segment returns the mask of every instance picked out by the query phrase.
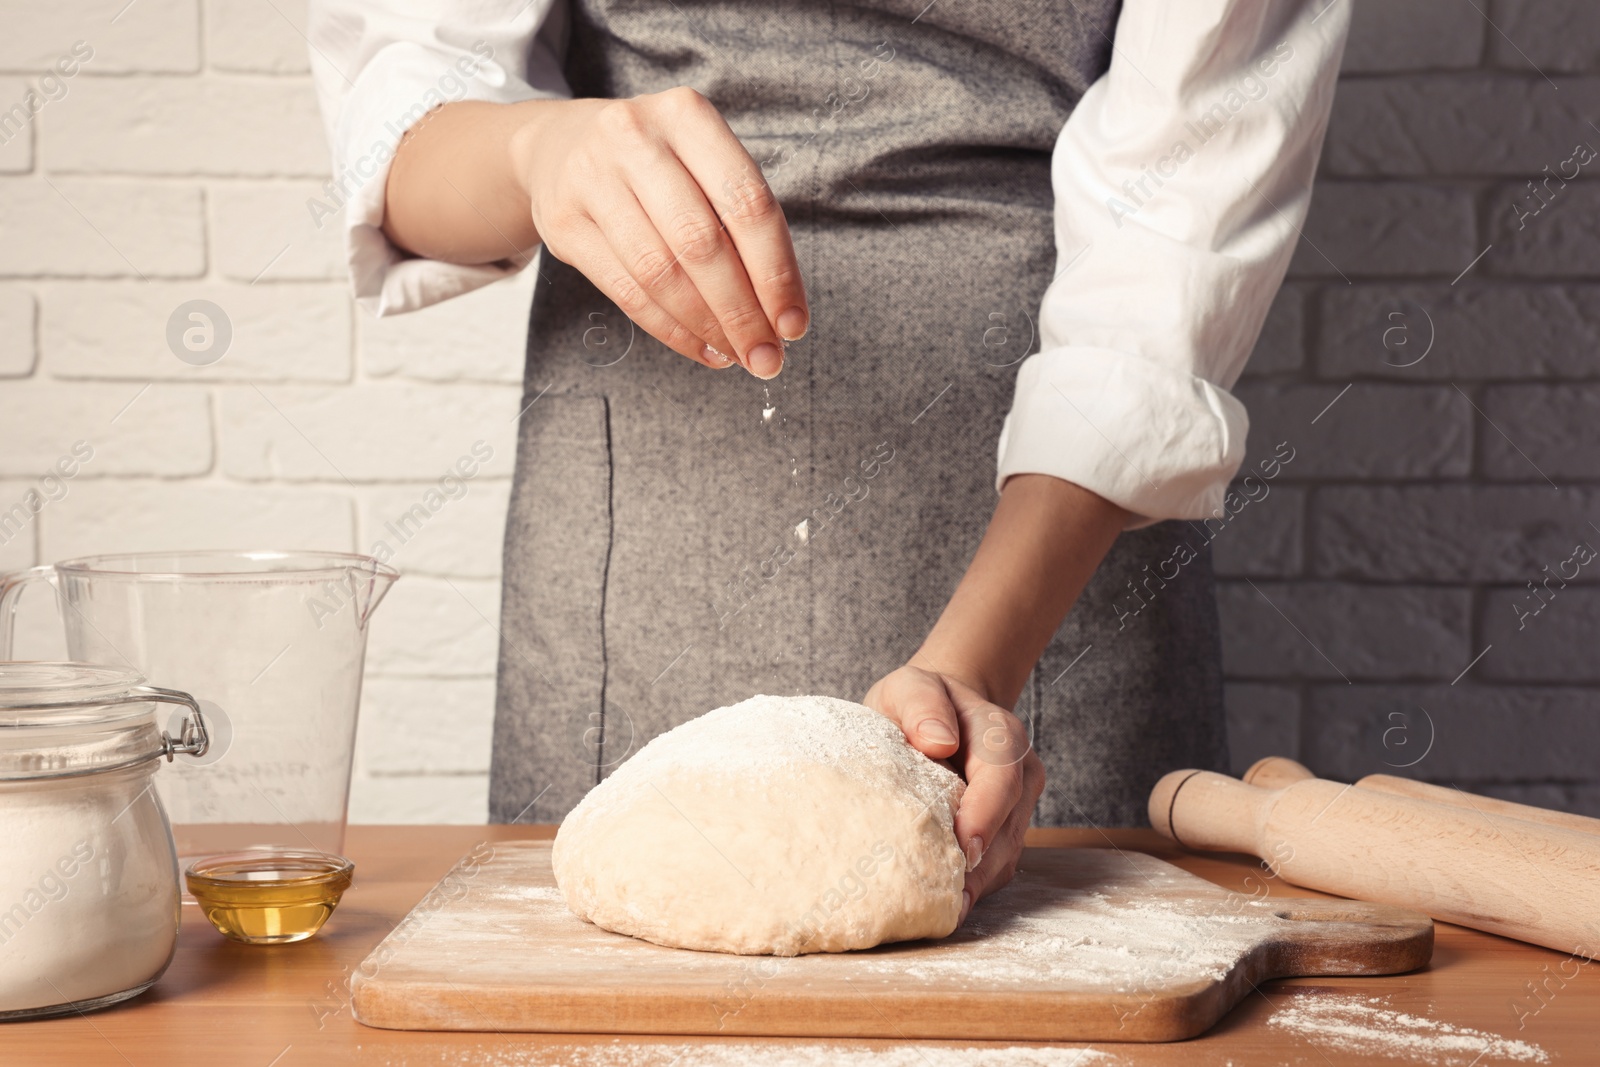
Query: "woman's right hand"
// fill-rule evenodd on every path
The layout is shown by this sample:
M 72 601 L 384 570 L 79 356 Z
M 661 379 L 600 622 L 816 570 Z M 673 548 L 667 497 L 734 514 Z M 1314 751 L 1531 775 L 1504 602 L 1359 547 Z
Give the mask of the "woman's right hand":
M 635 323 L 676 352 L 716 369 L 731 366 L 734 359 L 759 378 L 773 378 L 782 367 L 782 341 L 798 339 L 809 326 L 806 296 L 784 214 L 757 165 L 710 102 L 694 90 L 684 87 L 623 100 L 546 101 L 510 138 L 509 153 L 516 177 L 528 198 L 533 226 L 551 253 L 580 270 Z
M 794 341 L 806 331 L 810 313 L 784 215 L 761 172 L 712 104 L 689 88 L 626 99 L 531 100 L 509 105 L 465 100 L 439 106 L 407 129 L 385 180 L 383 230 L 394 245 L 423 257 L 457 263 L 518 262 L 541 241 L 558 257 L 580 270 L 633 321 L 675 351 L 717 369 L 733 365 L 723 352 L 763 379 L 776 375 L 782 366 L 782 337 Z

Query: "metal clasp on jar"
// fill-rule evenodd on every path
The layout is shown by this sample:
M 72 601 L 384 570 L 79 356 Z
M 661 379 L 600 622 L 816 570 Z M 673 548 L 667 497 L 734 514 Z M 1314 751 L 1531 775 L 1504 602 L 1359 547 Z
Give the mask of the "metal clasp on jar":
M 163 756 L 170 764 L 178 753 L 196 757 L 203 756 L 210 746 L 210 737 L 203 713 L 194 697 L 181 691 L 140 684 L 119 695 L 31 705 L 34 709 L 92 708 L 137 703 L 167 703 L 181 705 L 189 710 L 179 729 L 179 736 L 175 738 L 165 730 L 160 731 L 160 747 L 156 752 L 140 754 L 132 758 L 114 763 L 90 766 L 56 775 L 37 776 L 67 778 L 116 770 Z

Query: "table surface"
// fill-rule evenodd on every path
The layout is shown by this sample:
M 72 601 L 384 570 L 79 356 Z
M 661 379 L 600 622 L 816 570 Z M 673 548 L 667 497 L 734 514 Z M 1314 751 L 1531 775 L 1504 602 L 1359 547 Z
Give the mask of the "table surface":
M 765 1058 L 750 1051 L 751 1039 L 735 1039 L 741 1048 L 715 1051 L 720 1039 L 384 1031 L 363 1026 L 350 1015 L 348 977 L 366 956 L 463 854 L 477 843 L 549 838 L 554 827 L 504 826 L 351 826 L 346 849 L 356 865 L 356 882 L 319 936 L 301 944 L 261 947 L 232 944 L 216 933 L 195 907 L 186 907 L 175 961 L 153 989 L 122 1005 L 87 1015 L 0 1025 L 0 1064 L 233 1065 L 279 1067 L 329 1063 L 413 1067 L 437 1064 L 512 1067 L 569 1064 L 579 1067 L 759 1064 Z M 1441 923 L 1432 964 L 1419 972 L 1383 977 L 1290 979 L 1266 983 L 1202 1037 L 1170 1045 L 1094 1044 L 1099 1056 L 1076 1056 L 1067 1045 L 1057 1054 L 954 1057 L 943 1049 L 980 1048 L 979 1043 L 927 1043 L 883 1057 L 887 1067 L 937 1067 L 971 1060 L 995 1067 L 1012 1060 L 1029 1066 L 1202 1065 L 1306 1064 L 1315 1067 L 1408 1062 L 1487 1066 L 1514 1060 L 1465 1050 L 1375 1054 L 1353 1049 L 1337 1036 L 1266 1024 L 1270 1017 L 1323 992 L 1376 998 L 1387 1009 L 1527 1043 L 1545 1051 L 1551 1063 L 1600 1064 L 1600 968 L 1545 949 Z M 1061 847 L 1114 847 L 1152 854 L 1229 888 L 1278 896 L 1318 896 L 1269 877 L 1248 857 L 1190 854 L 1147 830 L 1033 830 L 1028 844 Z M 806 1061 L 863 1067 L 872 1060 L 795 1049 Z M 896 1042 L 828 1042 L 862 1050 L 895 1050 Z M 759 1043 L 777 1048 L 807 1043 L 777 1038 Z

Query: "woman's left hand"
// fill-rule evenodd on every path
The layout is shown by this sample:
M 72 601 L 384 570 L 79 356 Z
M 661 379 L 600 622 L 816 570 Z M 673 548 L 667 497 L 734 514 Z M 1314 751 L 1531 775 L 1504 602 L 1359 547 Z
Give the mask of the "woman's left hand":
M 914 747 L 933 759 L 950 762 L 968 783 L 955 818 L 956 839 L 968 859 L 961 922 L 975 902 L 1011 881 L 1023 849 L 1023 837 L 1045 785 L 1045 771 L 1022 722 L 1014 714 L 988 699 L 976 686 L 947 673 L 906 664 L 872 685 L 863 703 L 896 722 Z

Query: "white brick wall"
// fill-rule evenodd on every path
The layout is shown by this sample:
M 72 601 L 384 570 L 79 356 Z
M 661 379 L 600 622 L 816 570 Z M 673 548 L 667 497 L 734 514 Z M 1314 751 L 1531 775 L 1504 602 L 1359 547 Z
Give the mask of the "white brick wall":
M 0 146 L 0 510 L 19 500 L 42 471 L 80 439 L 93 443 L 94 457 L 27 530 L 0 545 L 0 570 L 101 552 L 171 548 L 288 547 L 367 551 L 387 537 L 404 577 L 373 621 L 351 814 L 353 821 L 483 821 L 498 617 L 500 554 L 532 274 L 400 321 L 374 322 L 349 299 L 339 228 L 315 228 L 304 206 L 328 175 L 324 136 L 307 70 L 303 4 L 234 0 L 84 0 L 74 4 L 10 6 L 0 38 L 0 113 L 8 109 L 80 40 L 94 51 L 25 127 Z M 200 368 L 178 360 L 166 346 L 166 321 L 175 307 L 193 298 L 211 300 L 229 314 L 234 340 L 221 361 Z M 478 477 L 403 544 L 385 530 L 480 439 L 495 450 Z M 56 654 L 52 620 L 36 605 L 24 611 L 23 654 Z

